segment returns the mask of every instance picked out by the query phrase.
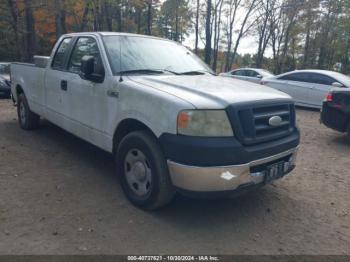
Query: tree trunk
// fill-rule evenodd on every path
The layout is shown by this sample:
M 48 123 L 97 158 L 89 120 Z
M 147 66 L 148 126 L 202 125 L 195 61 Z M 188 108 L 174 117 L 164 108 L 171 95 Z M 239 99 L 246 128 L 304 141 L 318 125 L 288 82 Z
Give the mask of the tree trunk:
M 217 66 L 217 62 L 219 45 L 221 26 L 221 16 L 222 10 L 223 0 L 220 0 L 217 5 L 215 9 L 215 25 L 214 44 L 214 49 L 213 64 L 212 68 L 216 73 Z M 219 8 L 219 11 L 216 9 Z
M 195 53 L 198 54 L 198 49 L 199 33 L 199 14 L 200 0 L 197 0 L 196 13 L 195 30 Z
M 35 26 L 35 22 L 33 14 L 32 5 L 32 1 L 30 0 L 24 0 L 24 7 L 26 26 L 25 38 L 26 46 L 24 60 L 27 62 L 33 62 L 33 57 L 36 51 L 36 43 Z
M 240 1 L 235 0 L 233 6 L 230 2 L 229 17 L 230 19 L 228 29 L 229 27 L 227 34 L 228 35 L 227 40 L 227 48 L 225 62 L 225 71 L 229 71 L 231 68 L 231 53 L 232 46 L 233 28 L 234 24 L 238 7 L 240 3 Z
M 147 34 L 150 35 L 152 34 L 152 0 L 148 0 L 147 5 L 148 9 L 147 10 Z
M 262 26 L 261 28 L 258 24 L 259 32 L 258 50 L 256 58 L 256 66 L 257 68 L 261 68 L 263 61 L 264 53 L 268 42 L 270 38 L 271 32 L 268 28 L 268 23 L 270 16 L 270 8 L 269 1 L 266 1 L 266 6 L 264 6 L 264 17 Z
M 109 31 L 113 31 L 112 26 L 112 18 L 110 12 L 110 6 L 108 2 L 106 1 L 108 0 L 104 0 L 104 14 L 107 27 L 108 32 Z
M 178 14 L 179 2 L 180 1 L 176 0 L 175 13 L 175 37 L 174 39 L 175 41 L 179 41 L 179 16 Z
M 16 57 L 16 60 L 20 59 L 21 55 L 19 44 L 18 33 L 18 23 L 19 13 L 16 1 L 12 0 L 8 0 L 8 4 L 9 6 L 12 19 L 12 21 L 11 25 L 13 29 L 15 38 Z
M 83 32 L 84 31 L 87 24 L 87 17 L 89 12 L 89 8 L 86 2 L 86 6 L 85 6 L 81 22 L 80 27 L 80 32 Z
M 205 62 L 209 65 L 210 65 L 211 59 L 211 0 L 207 0 L 207 4 L 206 23 L 206 29 L 205 27 L 206 36 L 205 55 Z
M 238 48 L 241 39 L 244 34 L 245 30 L 245 26 L 247 22 L 251 12 L 253 11 L 255 6 L 256 0 L 253 0 L 247 12 L 241 25 L 241 26 L 236 42 L 232 56 L 229 62 L 229 67 L 232 68 L 232 65 L 234 61 L 235 57 L 237 53 Z
M 306 36 L 304 50 L 303 62 L 302 66 L 303 68 L 307 68 L 309 64 L 309 54 L 310 40 L 311 26 L 313 21 L 312 20 L 312 8 L 311 3 L 308 3 L 307 8 L 307 12 L 306 31 Z
M 66 33 L 66 21 L 65 23 L 66 16 L 64 8 L 65 7 L 60 4 L 63 3 L 64 5 L 64 1 L 58 0 L 54 0 L 54 5 L 56 10 L 55 19 L 56 37 L 56 41 L 61 35 Z

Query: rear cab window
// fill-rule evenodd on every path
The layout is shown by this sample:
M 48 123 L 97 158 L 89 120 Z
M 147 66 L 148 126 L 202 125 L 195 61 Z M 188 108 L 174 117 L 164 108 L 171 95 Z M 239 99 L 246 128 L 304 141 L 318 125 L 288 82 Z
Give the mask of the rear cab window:
M 69 37 L 62 40 L 56 52 L 53 60 L 51 65 L 52 69 L 54 69 L 63 70 L 64 68 L 65 59 L 72 39 L 73 38 Z

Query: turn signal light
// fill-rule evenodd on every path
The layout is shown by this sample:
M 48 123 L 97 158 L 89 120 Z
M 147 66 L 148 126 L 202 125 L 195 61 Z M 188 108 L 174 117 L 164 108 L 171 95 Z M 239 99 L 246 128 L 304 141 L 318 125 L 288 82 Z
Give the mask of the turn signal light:
M 189 124 L 190 117 L 188 113 L 189 112 L 180 112 L 177 119 L 177 124 L 178 128 L 184 129 L 188 127 L 188 122 Z

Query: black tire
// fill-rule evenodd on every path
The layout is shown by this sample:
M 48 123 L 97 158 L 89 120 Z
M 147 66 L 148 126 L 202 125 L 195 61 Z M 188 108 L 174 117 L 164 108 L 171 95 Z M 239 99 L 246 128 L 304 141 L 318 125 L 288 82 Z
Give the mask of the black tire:
M 164 206 L 172 200 L 175 194 L 175 191 L 170 178 L 166 160 L 155 137 L 147 131 L 136 131 L 125 136 L 122 140 L 117 150 L 116 159 L 117 171 L 120 178 L 122 188 L 129 201 L 136 206 L 146 210 L 154 210 Z M 133 170 L 135 169 L 136 163 L 143 162 L 137 160 L 130 166 L 128 162 L 128 155 L 138 153 L 132 157 L 136 158 L 145 157 L 145 164 L 141 165 L 141 169 L 144 177 L 148 176 L 152 179 L 145 186 L 147 194 L 139 195 L 134 191 L 137 191 L 136 184 L 142 182 L 138 181 L 134 185 L 130 185 L 130 174 L 134 174 Z M 149 170 L 150 172 L 144 171 Z
M 27 100 L 24 94 L 22 93 L 23 94 L 19 94 L 18 98 L 17 107 L 17 112 L 19 124 L 22 129 L 26 130 L 30 130 L 38 128 L 40 123 L 40 116 L 31 111 L 28 104 Z
M 350 140 L 350 120 L 349 123 L 348 122 L 346 133 L 347 131 L 347 138 L 349 142 Z

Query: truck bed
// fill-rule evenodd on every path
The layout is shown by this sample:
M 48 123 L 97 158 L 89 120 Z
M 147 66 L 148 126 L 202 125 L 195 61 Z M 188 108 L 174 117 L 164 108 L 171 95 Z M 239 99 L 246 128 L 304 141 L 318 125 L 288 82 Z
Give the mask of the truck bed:
M 24 63 L 11 63 L 11 89 L 14 99 L 17 100 L 17 91 L 19 88 L 23 90 L 26 95 L 29 105 L 32 110 L 37 113 L 41 113 L 42 111 L 43 100 L 44 95 L 43 91 L 45 75 L 45 68 L 38 67 L 34 64 Z

